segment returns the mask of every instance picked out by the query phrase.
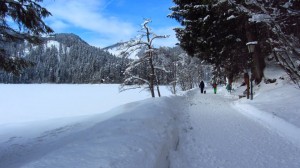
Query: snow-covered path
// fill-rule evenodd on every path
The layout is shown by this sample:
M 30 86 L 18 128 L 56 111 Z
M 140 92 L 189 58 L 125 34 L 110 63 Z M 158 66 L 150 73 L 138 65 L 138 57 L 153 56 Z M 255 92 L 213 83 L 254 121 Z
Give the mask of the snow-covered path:
M 201 95 L 196 89 L 188 93 L 187 97 L 189 104 L 183 118 L 184 121 L 179 136 L 179 144 L 177 150 L 173 152 L 171 156 L 172 160 L 171 165 L 172 168 L 181 168 L 185 167 L 194 168 L 215 168 L 219 167 L 230 168 L 281 168 L 300 168 L 300 149 L 292 144 L 286 138 L 279 135 L 274 131 L 265 127 L 260 123 L 242 114 L 231 106 L 232 99 L 226 98 L 221 95 L 215 95 L 209 90 L 207 94 Z

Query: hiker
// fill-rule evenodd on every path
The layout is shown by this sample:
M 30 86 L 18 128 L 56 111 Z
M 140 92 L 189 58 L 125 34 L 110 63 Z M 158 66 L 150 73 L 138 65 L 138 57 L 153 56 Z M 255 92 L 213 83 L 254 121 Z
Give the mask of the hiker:
M 228 83 L 226 87 L 227 91 L 230 93 L 231 93 L 232 87 L 230 83 Z
M 216 94 L 217 90 L 217 85 L 215 81 L 213 84 L 214 94 Z
M 199 87 L 201 91 L 202 95 L 203 94 L 204 88 L 205 86 L 203 81 L 201 81 L 199 85 Z

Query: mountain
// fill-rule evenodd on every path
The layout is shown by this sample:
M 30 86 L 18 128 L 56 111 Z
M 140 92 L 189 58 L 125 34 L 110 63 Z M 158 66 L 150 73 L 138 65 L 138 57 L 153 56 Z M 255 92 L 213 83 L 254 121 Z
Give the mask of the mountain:
M 120 58 L 113 55 L 106 51 L 96 47 L 91 46 L 75 34 L 67 34 L 54 34 L 49 37 L 45 37 L 43 43 L 39 45 L 34 45 L 27 43 L 17 43 L 6 47 L 9 48 L 10 54 L 22 57 L 35 63 L 35 66 L 24 70 L 19 77 L 14 76 L 5 72 L 0 72 L 0 82 L 3 83 L 99 83 L 103 82 L 110 83 L 120 83 L 123 78 L 123 72 L 127 64 L 128 60 L 124 58 Z
M 56 34 L 46 39 L 47 41 L 52 40 L 59 42 L 69 47 L 73 45 L 74 44 L 80 44 L 89 46 L 89 44 L 83 40 L 78 36 L 72 33 L 59 33 L 61 34 Z
M 144 50 L 139 48 L 139 46 L 133 47 L 131 49 L 127 55 L 122 55 L 122 52 L 128 52 L 127 47 L 126 49 L 126 44 L 127 46 L 129 42 L 120 42 L 115 44 L 114 44 L 110 46 L 104 48 L 101 50 L 108 52 L 117 57 L 123 57 L 125 56 L 126 58 L 133 59 L 137 59 L 138 57 Z

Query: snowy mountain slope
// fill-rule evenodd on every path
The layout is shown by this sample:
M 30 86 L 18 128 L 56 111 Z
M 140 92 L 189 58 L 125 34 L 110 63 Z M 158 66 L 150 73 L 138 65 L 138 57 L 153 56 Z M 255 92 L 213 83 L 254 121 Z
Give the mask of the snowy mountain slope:
M 104 48 L 101 50 L 108 52 L 117 57 L 122 57 L 126 56 L 128 58 L 133 59 L 137 59 L 138 57 L 138 55 L 141 50 L 141 49 L 138 48 L 138 45 L 137 47 L 133 47 L 132 50 L 133 51 L 129 51 L 128 55 L 122 55 L 122 53 L 126 51 L 126 52 L 128 51 L 126 47 L 124 46 L 126 46 L 128 42 L 121 42 Z
M 126 60 L 118 58 L 103 50 L 89 45 L 76 35 L 72 34 L 55 34 L 49 37 L 45 37 L 43 43 L 39 45 L 34 45 L 26 43 L 13 46 L 10 47 L 13 53 L 17 52 L 21 56 L 30 61 L 35 63 L 35 66 L 24 70 L 19 78 L 12 78 L 10 74 L 4 72 L 0 72 L 0 82 L 3 83 L 100 83 L 104 81 L 111 83 L 120 83 L 122 80 L 122 69 L 126 69 Z
M 89 46 L 89 44 L 84 41 L 78 36 L 74 34 L 70 33 L 61 33 L 57 34 L 54 34 L 50 36 L 46 37 L 44 37 L 43 42 L 42 44 L 38 45 L 33 45 L 32 48 L 37 50 L 38 46 L 43 46 L 45 49 L 46 50 L 54 47 L 58 51 L 62 49 L 62 48 L 66 48 L 67 49 L 61 51 L 63 52 L 67 51 L 69 52 L 71 46 L 78 44 Z M 27 50 L 27 54 L 28 52 L 28 47 L 24 49 Z M 31 45 L 29 44 L 27 43 L 27 45 Z
M 72 33 L 59 33 L 57 34 L 51 35 L 51 36 L 46 38 L 46 40 L 53 40 L 58 42 L 64 44 L 69 47 L 75 44 L 78 44 L 85 45 L 89 46 L 90 45 L 79 37 L 79 36 Z
M 72 33 L 57 33 L 59 34 L 54 34 L 50 36 L 43 37 L 43 42 L 39 45 L 34 45 L 27 42 L 24 43 L 24 47 L 20 48 L 25 51 L 20 51 L 18 52 L 26 54 L 21 56 L 23 57 L 26 56 L 32 51 L 32 49 L 36 50 L 39 46 L 43 46 L 43 47 L 45 50 L 53 48 L 56 48 L 57 51 L 62 50 L 60 51 L 65 52 L 62 54 L 66 54 L 70 51 L 70 47 L 75 44 L 80 44 L 88 46 L 90 45 L 84 41 L 78 36 Z M 61 49 L 64 48 L 64 50 Z
M 55 47 L 58 51 L 59 49 L 60 43 L 57 41 L 53 40 L 49 40 L 44 44 L 46 48 L 48 48 Z

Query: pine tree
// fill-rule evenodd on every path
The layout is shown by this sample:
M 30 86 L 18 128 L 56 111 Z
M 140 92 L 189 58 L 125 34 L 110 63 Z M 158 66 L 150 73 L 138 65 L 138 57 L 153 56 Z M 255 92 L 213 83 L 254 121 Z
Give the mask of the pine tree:
M 173 18 L 180 22 L 183 27 L 175 29 L 178 38 L 180 42 L 180 45 L 189 55 L 197 57 L 215 66 L 215 71 L 220 71 L 220 69 L 225 69 L 225 74 L 228 76 L 233 76 L 238 74 L 243 67 L 242 61 L 244 61 L 243 56 L 247 51 L 246 45 L 245 30 L 243 26 L 246 16 L 241 14 L 231 5 L 225 1 L 221 2 L 217 0 L 206 1 L 208 0 L 193 1 L 175 0 L 176 6 L 172 8 L 173 12 L 169 17 Z
M 300 10 L 300 2 L 296 0 L 268 1 L 261 1 L 253 0 L 249 1 L 239 0 L 229 0 L 225 1 L 217 0 L 201 0 L 197 1 L 187 0 L 174 0 L 177 6 L 170 8 L 173 12 L 169 17 L 173 18 L 182 24 L 183 28 L 177 28 L 176 31 L 180 44 L 190 55 L 198 57 L 214 65 L 216 70 L 220 71 L 224 71 L 227 77 L 231 78 L 239 73 L 243 72 L 243 69 L 252 69 L 254 79 L 258 84 L 262 79 L 266 56 L 273 54 L 280 65 L 284 67 L 294 80 L 300 80 L 300 54 L 298 48 L 300 48 L 299 38 Z M 249 54 L 245 44 L 252 41 L 258 42 L 252 55 Z M 221 74 L 217 71 L 216 74 Z
M 40 35 L 46 33 L 51 33 L 54 31 L 44 23 L 42 19 L 51 15 L 51 13 L 38 4 L 43 0 L 2 0 L 0 2 L 0 69 L 13 73 L 18 75 L 22 69 L 33 65 L 33 63 L 15 55 L 7 52 L 6 46 L 13 42 L 22 42 L 26 40 L 31 43 L 40 43 L 41 41 Z M 18 27 L 16 31 L 10 24 L 6 22 L 11 18 Z

